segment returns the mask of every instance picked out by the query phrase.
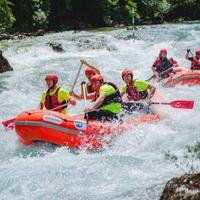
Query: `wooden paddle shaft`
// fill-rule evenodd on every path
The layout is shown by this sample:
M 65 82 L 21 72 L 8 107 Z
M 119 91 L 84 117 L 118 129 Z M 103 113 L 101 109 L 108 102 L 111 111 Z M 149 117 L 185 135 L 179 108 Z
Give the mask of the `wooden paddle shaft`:
M 71 90 L 72 91 L 73 91 L 79 76 L 82 66 L 82 63 L 79 67 L 78 71 L 73 84 Z

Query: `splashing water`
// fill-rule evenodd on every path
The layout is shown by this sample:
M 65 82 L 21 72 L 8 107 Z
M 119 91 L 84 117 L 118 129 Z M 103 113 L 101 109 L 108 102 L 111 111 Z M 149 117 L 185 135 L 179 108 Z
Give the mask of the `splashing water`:
M 76 200 L 85 199 L 90 200 L 94 199 L 99 200 L 105 199 L 124 200 L 147 200 L 158 199 L 167 180 L 182 173 L 164 158 L 164 151 L 169 150 L 179 154 L 187 144 L 192 144 L 199 140 L 200 96 L 200 91 L 198 87 L 179 86 L 174 89 L 158 88 L 169 100 L 182 99 L 195 99 L 195 108 L 191 110 L 174 109 L 163 105 L 163 110 L 168 111 L 168 117 L 155 124 L 140 125 L 118 137 L 113 145 L 98 153 L 90 153 L 85 151 L 73 152 L 65 148 L 59 148 L 45 144 L 36 144 L 30 147 L 25 147 L 19 143 L 14 132 L 7 132 L 0 126 L 0 184 L 0 193 L 1 199 L 71 199 Z M 181 66 L 189 68 L 190 63 L 184 59 L 185 50 L 189 48 L 194 50 L 200 47 L 199 37 L 200 33 L 200 24 L 191 24 L 151 26 L 141 27 L 136 33 L 146 40 L 136 40 L 132 38 L 132 32 L 122 29 L 109 32 L 82 32 L 78 33 L 68 32 L 49 34 L 43 37 L 31 38 L 21 40 L 0 42 L 0 45 L 14 70 L 0 75 L 0 121 L 9 119 L 24 110 L 36 108 L 40 100 L 41 94 L 45 88 L 44 75 L 49 72 L 56 72 L 59 76 L 60 85 L 70 89 L 74 78 L 80 64 L 79 60 L 83 58 L 98 67 L 104 75 L 106 80 L 113 80 L 119 87 L 123 84 L 120 73 L 123 68 L 128 67 L 132 68 L 136 78 L 148 79 L 151 75 L 151 66 L 158 53 L 160 48 L 167 48 L 170 57 L 174 57 Z M 46 43 L 55 42 L 62 43 L 65 53 L 55 53 Z M 70 108 L 71 113 L 83 113 L 84 102 L 79 102 L 77 108 Z M 86 78 L 82 72 L 75 90 L 80 91 L 80 82 Z

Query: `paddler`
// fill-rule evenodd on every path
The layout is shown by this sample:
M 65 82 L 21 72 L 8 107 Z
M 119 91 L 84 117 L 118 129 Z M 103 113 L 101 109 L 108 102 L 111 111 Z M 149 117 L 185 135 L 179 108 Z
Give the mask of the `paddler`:
M 127 95 L 127 100 L 124 100 L 124 98 L 122 98 L 124 102 L 123 102 L 122 106 L 125 111 L 126 112 L 130 113 L 136 110 L 138 111 L 140 110 L 141 111 L 142 110 L 146 112 L 150 112 L 148 103 L 149 103 L 151 98 L 154 96 L 156 89 L 156 87 L 143 80 L 133 79 L 134 77 L 133 73 L 131 69 L 124 69 L 122 72 L 122 80 L 127 84 L 123 86 L 120 91 L 121 95 L 123 96 Z
M 56 74 L 52 73 L 53 74 L 47 74 L 45 78 L 46 83 L 48 87 L 48 89 L 47 90 L 43 92 L 41 101 L 39 107 L 39 109 L 45 109 L 50 110 L 55 109 L 55 111 L 60 112 L 64 114 L 67 114 L 67 104 L 75 105 L 76 103 L 75 99 L 74 99 L 70 96 L 69 91 L 68 91 L 63 88 L 57 86 L 58 81 L 58 77 Z M 56 109 L 57 108 L 59 109 Z
M 85 108 L 84 112 L 88 114 L 88 119 L 92 119 L 102 121 L 111 121 L 115 119 L 119 119 L 119 115 L 121 114 L 121 96 L 118 88 L 112 83 L 108 82 L 104 82 L 104 79 L 102 75 L 94 75 L 96 76 L 92 76 L 91 80 L 92 86 L 95 91 L 95 100 L 90 107 Z
M 186 58 L 186 59 L 191 61 L 191 70 L 200 70 L 200 49 L 197 49 L 195 53 L 195 56 L 189 57 L 190 49 L 187 49 Z
M 152 70 L 155 77 L 158 78 L 164 79 L 169 77 L 173 72 L 173 68 L 178 67 L 178 65 L 177 61 L 172 58 L 167 58 L 167 51 L 164 47 L 163 49 L 161 49 L 158 57 L 155 61 L 152 67 Z
M 95 98 L 95 92 L 93 88 L 92 89 L 92 85 L 91 80 L 92 76 L 100 74 L 100 71 L 94 66 L 88 63 L 86 60 L 82 59 L 83 60 L 80 60 L 81 65 L 83 66 L 87 66 L 87 68 L 85 70 L 85 76 L 87 77 L 88 81 L 87 83 L 83 82 L 82 81 L 81 86 L 84 84 L 85 86 L 86 84 L 86 98 L 92 100 Z M 81 88 L 81 94 L 79 95 L 72 91 L 70 92 L 70 96 L 71 95 L 78 100 L 84 99 L 83 98 L 83 93 L 82 86 Z

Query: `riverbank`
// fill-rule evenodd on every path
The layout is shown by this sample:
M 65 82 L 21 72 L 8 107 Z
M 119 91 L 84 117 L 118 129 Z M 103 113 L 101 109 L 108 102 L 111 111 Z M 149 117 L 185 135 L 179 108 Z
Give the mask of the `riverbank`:
M 148 20 L 150 21 L 143 21 L 139 24 L 135 26 L 129 25 L 119 24 L 114 26 L 102 27 L 97 27 L 83 26 L 80 28 L 75 30 L 73 29 L 67 29 L 64 31 L 74 31 L 74 33 L 76 33 L 82 31 L 89 31 L 93 32 L 104 31 L 111 31 L 121 29 L 121 28 L 129 30 L 139 29 L 143 27 L 144 26 L 152 26 L 170 24 L 195 24 L 200 23 L 200 21 L 199 20 L 193 21 L 185 21 L 181 20 L 169 23 L 165 21 L 157 21 L 157 23 L 155 23 L 155 21 Z M 43 36 L 46 34 L 51 33 L 63 32 L 63 30 L 61 31 L 46 31 L 43 29 L 38 29 L 37 31 L 33 32 L 20 32 L 8 33 L 4 33 L 0 34 L 0 41 L 3 40 L 8 40 L 23 39 L 28 37 L 32 37 Z

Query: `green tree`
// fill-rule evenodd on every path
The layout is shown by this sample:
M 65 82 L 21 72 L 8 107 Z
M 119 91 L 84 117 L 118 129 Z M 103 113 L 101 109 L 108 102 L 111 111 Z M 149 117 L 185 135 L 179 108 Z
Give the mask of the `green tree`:
M 102 0 L 101 3 L 102 17 L 104 25 L 108 25 L 123 24 L 130 24 L 132 23 L 133 11 L 134 7 L 135 9 L 135 2 L 134 4 L 133 0 Z
M 10 1 L 6 0 L 0 0 L 0 33 L 1 33 L 5 31 L 10 30 L 10 29 L 12 26 L 15 20 L 15 19 L 12 13 L 11 6 L 13 6 L 13 5 Z
M 65 29 L 70 27 L 71 26 L 72 12 L 72 0 L 50 0 L 49 15 L 49 28 L 52 30 L 65 30 Z M 83 2 L 82 3 L 83 5 Z
M 163 19 L 170 9 L 171 5 L 169 2 L 169 0 L 137 0 L 137 6 L 139 21 L 146 20 L 153 20 L 151 21 L 159 20 L 163 20 Z
M 170 0 L 171 5 L 172 5 L 170 10 L 167 16 L 167 17 L 170 21 L 178 19 L 193 20 L 200 19 L 200 1 L 198 0 Z
M 73 0 L 72 3 L 73 13 L 73 17 L 75 20 L 79 20 L 79 22 L 92 25 L 93 26 L 100 26 L 104 25 L 103 17 L 104 13 L 102 9 L 102 2 L 104 2 L 104 0 L 84 0 L 84 2 L 81 0 Z
M 11 0 L 11 1 L 14 5 L 13 9 L 13 13 L 16 19 L 16 23 L 15 21 L 14 26 L 15 30 L 20 31 L 32 31 L 33 29 L 33 18 L 32 20 L 33 13 L 32 0 Z
M 90 24 L 93 26 L 104 26 L 118 24 L 122 23 L 129 24 L 131 23 L 132 19 L 133 12 L 132 11 L 135 6 L 133 0 L 85 0 L 83 5 L 82 0 L 73 0 L 72 3 L 73 12 L 74 16 L 78 16 L 78 17 L 81 22 Z
M 32 18 L 33 20 L 33 27 L 37 28 L 35 29 L 42 28 L 47 29 L 48 25 L 49 6 L 49 1 L 41 0 L 32 0 L 33 14 Z

